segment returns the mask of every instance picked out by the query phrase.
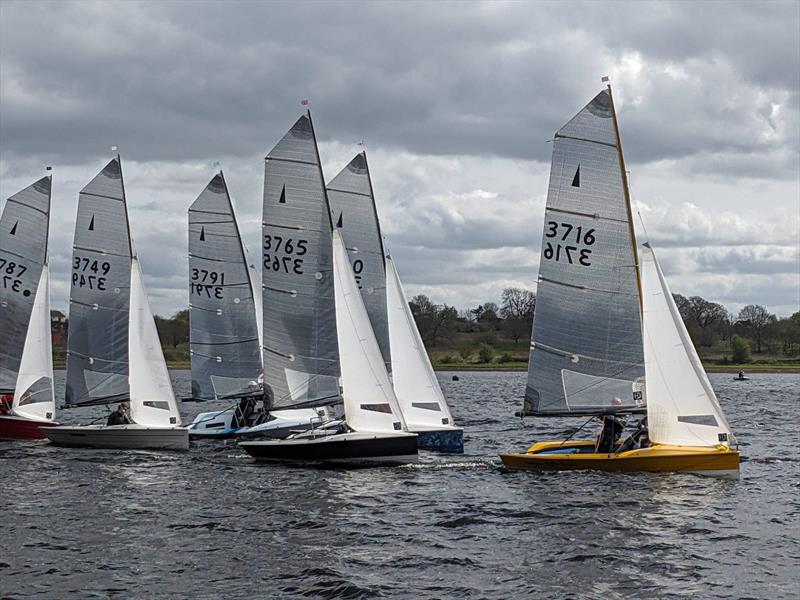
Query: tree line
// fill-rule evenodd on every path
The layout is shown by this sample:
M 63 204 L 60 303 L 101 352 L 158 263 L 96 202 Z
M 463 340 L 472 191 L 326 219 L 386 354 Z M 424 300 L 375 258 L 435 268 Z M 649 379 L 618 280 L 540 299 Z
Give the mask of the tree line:
M 498 340 L 526 347 L 531 333 L 536 304 L 536 296 L 532 291 L 510 286 L 502 291 L 500 303 L 489 301 L 461 311 L 445 303 L 437 304 L 424 294 L 415 295 L 408 303 L 423 340 L 429 350 L 452 347 L 455 343 L 465 347 L 463 356 L 477 352 L 483 362 L 490 362 L 493 355 L 492 345 L 498 345 Z M 779 318 L 762 305 L 749 304 L 734 314 L 721 305 L 698 296 L 685 297 L 679 294 L 673 294 L 676 304 L 689 334 L 701 354 L 708 349 L 721 348 L 730 353 L 732 362 L 738 363 L 747 362 L 754 355 L 765 354 L 791 356 L 800 355 L 800 310 L 785 318 Z M 162 344 L 165 348 L 176 348 L 189 343 L 189 309 L 184 309 L 169 317 L 156 316 L 155 321 Z M 63 315 L 54 310 L 54 331 L 58 319 L 61 329 L 65 329 Z

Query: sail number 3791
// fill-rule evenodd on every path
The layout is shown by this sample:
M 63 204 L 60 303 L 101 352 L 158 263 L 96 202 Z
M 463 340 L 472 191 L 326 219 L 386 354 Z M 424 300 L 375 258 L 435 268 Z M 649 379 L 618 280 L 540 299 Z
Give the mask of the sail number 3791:
M 542 255 L 547 260 L 552 260 L 585 266 L 591 266 L 591 249 L 584 246 L 591 246 L 595 243 L 594 228 L 584 231 L 581 226 L 576 227 L 571 224 L 562 222 L 548 221 L 545 233 L 546 238 L 553 238 L 553 242 L 547 240 Z M 574 243 L 576 245 L 568 245 Z

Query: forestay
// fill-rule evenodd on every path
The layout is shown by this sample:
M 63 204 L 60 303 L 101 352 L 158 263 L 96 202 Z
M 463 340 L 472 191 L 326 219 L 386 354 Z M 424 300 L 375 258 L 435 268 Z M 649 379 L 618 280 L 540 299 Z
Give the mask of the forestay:
M 181 420 L 154 320 L 144 286 L 142 274 L 138 259 L 134 257 L 131 266 L 129 355 L 130 381 L 130 411 L 133 422 L 139 425 L 153 427 L 181 426 Z
M 46 263 L 41 272 L 21 360 L 17 382 L 12 404 L 12 412 L 16 415 L 34 420 L 51 421 L 55 414 L 55 403 L 52 354 L 52 339 L 49 297 L 49 269 Z
M 67 364 L 66 405 L 79 405 L 103 404 L 127 399 L 129 395 L 128 374 L 128 335 L 131 265 L 131 244 L 120 158 L 118 157 L 109 162 L 103 170 L 80 192 L 75 231 L 72 265 Z
M 361 152 L 328 184 L 327 189 L 334 224 L 341 232 L 355 277 L 387 370 L 391 373 L 392 367 L 388 325 L 387 324 L 386 271 L 384 263 L 384 250 L 368 165 L 365 152 Z
M 386 257 L 387 282 L 388 327 L 391 344 L 394 389 L 399 405 L 408 425 L 414 430 L 414 426 L 431 427 L 453 426 L 453 419 L 432 367 L 412 314 L 392 257 Z
M 263 213 L 262 264 L 264 364 L 265 397 L 270 408 L 295 408 L 328 405 L 341 401 L 338 380 L 340 372 L 337 340 L 332 257 L 331 218 L 311 119 L 309 113 L 302 115 L 266 158 Z
M 207 400 L 238 395 L 252 389 L 262 373 L 261 352 L 253 288 L 235 214 L 223 174 L 218 173 L 189 208 L 190 338 L 193 398 Z
M 595 414 L 643 408 L 644 373 L 639 292 L 634 239 L 610 91 L 603 90 L 555 135 L 546 210 L 525 402 L 527 411 L 537 414 Z
M 349 258 L 339 231 L 334 231 L 333 236 L 336 316 L 340 355 L 345 417 L 348 425 L 356 431 L 399 431 L 407 428 L 367 314 L 358 286 L 350 267 Z
M 649 245 L 645 243 L 642 258 L 644 352 L 647 378 L 647 408 L 649 436 L 654 443 L 693 446 L 712 446 L 734 443 L 733 435 L 693 345 L 656 258 Z
M 8 198 L 0 220 L 0 332 L 0 393 L 15 393 L 24 346 L 41 276 L 43 266 L 46 262 L 51 192 L 51 177 L 45 177 Z

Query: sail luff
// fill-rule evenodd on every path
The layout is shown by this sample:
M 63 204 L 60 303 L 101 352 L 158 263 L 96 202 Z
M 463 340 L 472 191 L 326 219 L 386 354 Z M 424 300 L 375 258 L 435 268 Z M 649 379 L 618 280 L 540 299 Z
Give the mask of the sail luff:
M 620 168 L 627 211 L 631 245 L 634 261 L 634 267 L 636 275 L 637 285 L 639 296 L 640 316 L 642 309 L 642 291 L 641 274 L 632 209 L 632 202 L 629 184 L 628 173 L 626 168 L 620 132 L 611 85 L 607 86 L 618 151 Z

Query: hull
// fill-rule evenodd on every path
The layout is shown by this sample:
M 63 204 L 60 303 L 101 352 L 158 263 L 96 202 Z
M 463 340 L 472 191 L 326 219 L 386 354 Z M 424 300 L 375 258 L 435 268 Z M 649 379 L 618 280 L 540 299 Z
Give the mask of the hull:
M 136 425 L 102 426 L 64 426 L 44 428 L 42 432 L 52 443 L 59 446 L 118 449 L 157 449 L 185 451 L 189 449 L 188 429 L 179 427 L 147 427 Z
M 37 421 L 17 416 L 9 415 L 2 415 L 0 418 L 0 440 L 44 439 L 45 437 L 40 430 L 40 428 L 54 427 L 59 425 L 57 422 Z
M 259 461 L 297 463 L 320 465 L 341 465 L 364 466 L 394 465 L 414 463 L 418 460 L 417 435 L 406 433 L 359 432 L 349 432 L 315 437 L 270 441 L 239 442 L 239 446 Z
M 321 423 L 321 418 L 311 419 L 307 417 L 278 416 L 257 425 L 246 427 L 233 427 L 233 410 L 200 413 L 188 427 L 190 439 L 225 439 L 237 437 L 283 439 L 295 433 L 309 430 Z
M 421 449 L 441 452 L 446 453 L 464 453 L 463 428 L 452 427 L 439 429 L 417 429 L 413 426 L 409 424 L 409 432 L 418 434 L 418 448 Z
M 704 447 L 673 446 L 656 444 L 650 447 L 611 454 L 594 453 L 594 441 L 563 444 L 559 442 L 540 442 L 532 445 L 525 454 L 504 454 L 500 456 L 504 466 L 515 469 L 540 470 L 596 470 L 618 472 L 687 472 L 709 476 L 727 478 L 739 478 L 739 452 L 724 446 Z

